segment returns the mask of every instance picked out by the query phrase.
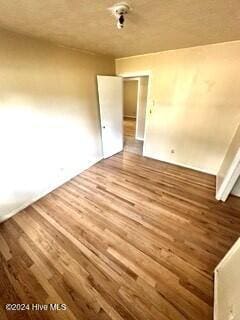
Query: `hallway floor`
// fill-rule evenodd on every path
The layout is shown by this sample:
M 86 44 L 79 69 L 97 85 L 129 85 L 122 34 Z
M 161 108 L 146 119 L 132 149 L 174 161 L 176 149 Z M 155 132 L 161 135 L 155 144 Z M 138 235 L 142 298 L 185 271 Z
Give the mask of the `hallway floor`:
M 124 121 L 124 151 L 125 151 L 137 154 L 142 155 L 143 147 L 143 141 L 137 140 L 135 139 L 136 123 L 136 119 L 134 118 L 126 118 L 125 116 Z

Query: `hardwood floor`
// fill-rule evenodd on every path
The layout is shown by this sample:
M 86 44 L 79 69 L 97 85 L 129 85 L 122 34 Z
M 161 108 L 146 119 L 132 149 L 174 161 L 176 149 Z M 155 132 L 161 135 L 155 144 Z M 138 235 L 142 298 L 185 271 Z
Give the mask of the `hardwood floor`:
M 124 151 L 131 152 L 137 154 L 142 155 L 143 147 L 143 141 L 137 140 L 135 139 L 136 123 L 136 119 L 132 118 L 129 118 L 125 117 L 124 120 Z
M 132 153 L 124 152 L 100 162 L 7 221 L 0 225 L 0 319 L 28 319 L 115 320 L 208 320 L 212 319 L 213 293 L 213 271 L 215 267 L 240 234 L 240 199 L 232 197 L 225 203 L 217 202 L 214 198 L 215 180 L 213 176 L 138 156 Z M 4 305 L 12 303 L 47 304 L 52 303 L 67 304 L 67 311 L 4 311 Z

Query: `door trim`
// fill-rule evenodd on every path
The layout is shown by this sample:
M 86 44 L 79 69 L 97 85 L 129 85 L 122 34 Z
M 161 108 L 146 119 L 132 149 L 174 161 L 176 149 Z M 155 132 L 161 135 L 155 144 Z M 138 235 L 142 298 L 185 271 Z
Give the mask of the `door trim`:
M 145 126 L 144 130 L 143 147 L 143 151 L 142 155 L 145 156 L 146 156 L 146 138 L 147 124 L 148 126 L 147 119 L 148 119 L 147 117 L 148 111 L 150 107 L 150 101 L 152 86 L 152 71 L 148 70 L 143 70 L 141 71 L 126 72 L 120 73 L 116 73 L 116 75 L 122 77 L 123 79 L 126 78 L 134 78 L 144 76 L 148 76 L 148 85 L 147 102 L 145 114 Z M 139 81 L 138 83 L 138 90 L 139 88 Z
M 227 198 L 231 192 L 240 175 L 240 148 L 239 148 L 233 160 L 221 185 L 219 189 L 216 193 L 216 199 L 219 200 L 226 201 Z

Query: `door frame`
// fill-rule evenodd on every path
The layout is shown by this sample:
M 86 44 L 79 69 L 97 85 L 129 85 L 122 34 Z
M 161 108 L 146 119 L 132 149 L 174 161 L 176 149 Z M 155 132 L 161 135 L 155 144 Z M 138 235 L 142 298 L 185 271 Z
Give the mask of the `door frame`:
M 145 113 L 145 125 L 144 130 L 143 147 L 143 151 L 142 155 L 145 156 L 146 152 L 145 151 L 146 146 L 145 145 L 146 138 L 147 120 L 147 116 L 148 110 L 150 107 L 150 95 L 152 87 L 152 72 L 149 70 L 142 70 L 144 71 L 126 72 L 120 73 L 116 73 L 116 75 L 122 77 L 124 81 L 124 78 L 135 78 L 139 77 L 148 76 L 148 82 L 147 103 Z M 139 94 L 138 96 L 137 105 L 137 112 L 138 110 L 139 98 Z M 138 115 L 136 111 L 136 113 L 136 123 L 137 121 L 137 117 Z M 139 86 L 140 80 L 138 83 L 138 92 L 139 90 Z
M 123 84 L 125 80 L 126 81 L 137 81 L 137 98 L 136 115 L 136 122 L 135 139 L 138 140 L 142 140 L 144 139 L 139 139 L 137 136 L 138 117 L 139 113 L 139 103 L 140 101 L 139 96 L 140 82 L 140 78 L 138 77 L 122 77 L 123 79 Z M 124 86 L 123 87 L 123 91 L 125 91 L 124 90 Z M 123 92 L 123 97 L 125 93 Z M 132 117 L 130 116 L 129 116 L 130 118 Z M 134 118 L 133 116 L 132 118 Z
M 240 175 L 240 148 L 239 148 L 227 172 L 219 189 L 216 193 L 216 199 L 225 202 L 227 199 L 232 190 Z

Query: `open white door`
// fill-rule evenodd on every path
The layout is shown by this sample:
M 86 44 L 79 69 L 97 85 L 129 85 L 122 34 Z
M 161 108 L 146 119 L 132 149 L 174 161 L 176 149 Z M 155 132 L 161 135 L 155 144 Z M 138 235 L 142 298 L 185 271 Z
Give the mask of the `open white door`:
M 123 82 L 121 77 L 111 76 L 97 76 L 99 101 L 101 122 L 102 137 L 103 153 L 104 158 L 107 158 L 123 150 Z

